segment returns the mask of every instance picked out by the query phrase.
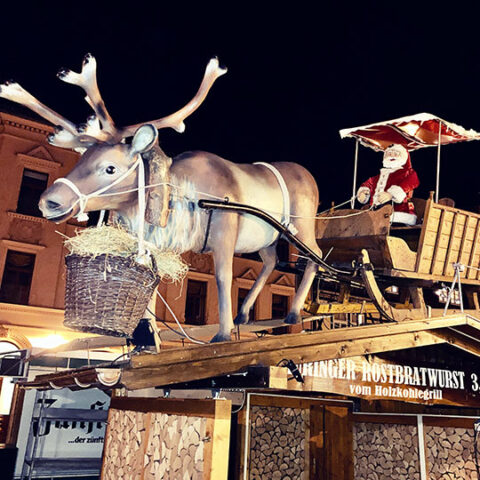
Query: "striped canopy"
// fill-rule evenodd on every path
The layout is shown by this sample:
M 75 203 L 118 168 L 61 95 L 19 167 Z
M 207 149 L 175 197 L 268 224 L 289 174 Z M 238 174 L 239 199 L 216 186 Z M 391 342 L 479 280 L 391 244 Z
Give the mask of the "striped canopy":
M 390 144 L 400 144 L 409 150 L 415 150 L 426 147 L 437 146 L 440 132 L 440 143 L 443 145 L 465 141 L 480 140 L 480 134 L 473 130 L 466 130 L 460 126 L 427 113 L 421 113 L 412 116 L 408 116 L 388 121 L 352 128 L 339 130 L 341 138 L 350 137 L 357 139 L 361 144 L 377 151 L 385 150 Z

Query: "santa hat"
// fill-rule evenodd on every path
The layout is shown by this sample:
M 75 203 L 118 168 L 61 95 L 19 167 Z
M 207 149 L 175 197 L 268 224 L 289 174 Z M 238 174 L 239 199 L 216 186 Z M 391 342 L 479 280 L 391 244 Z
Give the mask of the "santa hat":
M 385 149 L 383 159 L 383 167 L 385 168 L 396 169 L 402 167 L 406 168 L 411 167 L 409 151 L 402 145 L 398 144 L 393 144 Z

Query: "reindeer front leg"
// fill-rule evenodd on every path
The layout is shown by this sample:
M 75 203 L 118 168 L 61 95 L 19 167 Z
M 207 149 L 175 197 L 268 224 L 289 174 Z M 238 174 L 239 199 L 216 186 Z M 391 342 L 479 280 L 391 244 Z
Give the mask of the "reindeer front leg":
M 238 218 L 236 214 L 226 213 L 218 213 L 217 218 L 212 221 L 212 235 L 207 245 L 213 250 L 213 255 L 215 267 L 215 276 L 217 285 L 219 313 L 219 332 L 212 338 L 211 342 L 230 341 L 233 327 L 232 305 L 231 290 L 232 292 L 233 259 L 238 227 Z
M 231 341 L 231 331 L 233 327 L 232 304 L 231 293 L 232 287 L 233 265 L 233 252 L 231 256 L 223 251 L 214 252 L 215 270 L 215 276 L 217 285 L 219 313 L 219 324 L 220 322 L 219 332 L 212 338 L 211 342 Z

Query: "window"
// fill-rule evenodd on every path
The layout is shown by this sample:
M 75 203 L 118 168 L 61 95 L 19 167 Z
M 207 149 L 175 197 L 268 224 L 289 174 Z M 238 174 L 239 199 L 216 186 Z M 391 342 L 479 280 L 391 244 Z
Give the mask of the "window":
M 249 289 L 240 288 L 239 287 L 238 292 L 237 312 L 240 312 L 241 307 L 245 299 L 249 292 Z M 255 305 L 253 305 L 249 313 L 249 317 L 248 321 L 251 322 L 255 320 Z
M 207 282 L 192 280 L 189 279 L 187 283 L 187 290 L 185 314 L 185 323 L 196 325 L 204 325 L 206 319 L 205 315 L 206 305 Z
M 31 284 L 35 260 L 35 254 L 20 252 L 8 249 L 7 253 L 0 291 L 0 302 L 28 305 Z
M 38 207 L 38 203 L 41 195 L 47 187 L 48 181 L 48 174 L 24 168 L 23 175 L 19 195 L 17 207 L 17 213 L 41 218 L 42 214 Z
M 285 318 L 288 313 L 288 296 L 276 294 L 272 294 L 272 319 L 278 319 Z

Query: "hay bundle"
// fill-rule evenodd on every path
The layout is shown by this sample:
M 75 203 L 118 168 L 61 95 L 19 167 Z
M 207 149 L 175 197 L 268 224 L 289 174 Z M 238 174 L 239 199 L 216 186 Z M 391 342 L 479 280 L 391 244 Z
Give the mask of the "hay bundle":
M 64 243 L 70 253 L 84 257 L 95 258 L 101 255 L 112 255 L 135 259 L 138 254 L 138 239 L 118 225 L 110 226 L 103 225 L 99 227 L 85 229 L 79 233 L 75 237 L 67 238 Z M 188 267 L 177 252 L 161 250 L 151 243 L 145 241 L 145 246 L 153 258 L 155 265 L 150 261 L 147 266 L 156 272 L 162 281 L 168 281 L 177 282 L 183 280 L 188 270 Z
M 98 334 L 118 336 L 131 336 L 146 308 L 160 279 L 174 282 L 182 280 L 186 275 L 188 268 L 177 252 L 162 251 L 149 242 L 144 243 L 149 252 L 143 259 L 138 259 L 138 240 L 119 226 L 101 226 L 96 228 L 87 228 L 74 237 L 66 239 L 65 244 L 70 253 L 66 258 L 67 272 L 64 325 L 73 329 Z

